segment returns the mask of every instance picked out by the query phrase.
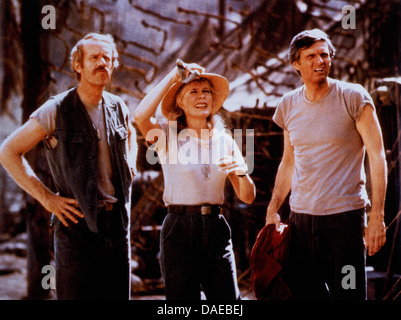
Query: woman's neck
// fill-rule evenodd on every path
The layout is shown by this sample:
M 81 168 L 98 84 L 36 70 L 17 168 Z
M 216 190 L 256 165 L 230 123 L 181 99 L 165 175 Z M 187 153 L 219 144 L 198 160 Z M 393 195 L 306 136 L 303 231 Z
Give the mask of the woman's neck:
M 206 119 L 189 119 L 187 118 L 186 120 L 187 128 L 190 129 L 194 130 L 197 134 L 198 138 L 201 138 L 202 136 L 202 130 L 207 129 L 209 129 Z

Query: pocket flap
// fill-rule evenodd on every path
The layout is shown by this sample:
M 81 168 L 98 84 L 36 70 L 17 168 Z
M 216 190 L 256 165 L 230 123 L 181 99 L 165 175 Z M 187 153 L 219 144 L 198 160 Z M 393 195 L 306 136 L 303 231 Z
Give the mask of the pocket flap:
M 121 140 L 126 139 L 128 136 L 128 130 L 122 125 L 118 127 L 115 130 L 118 136 Z

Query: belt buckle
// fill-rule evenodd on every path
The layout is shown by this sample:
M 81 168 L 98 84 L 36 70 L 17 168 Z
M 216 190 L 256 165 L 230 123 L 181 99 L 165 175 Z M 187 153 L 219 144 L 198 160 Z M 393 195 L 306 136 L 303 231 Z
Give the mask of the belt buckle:
M 113 209 L 113 204 L 111 203 L 106 203 L 105 206 L 105 210 L 108 211 L 112 211 Z
M 212 207 L 210 206 L 201 206 L 201 214 L 204 215 L 210 215 L 212 211 Z

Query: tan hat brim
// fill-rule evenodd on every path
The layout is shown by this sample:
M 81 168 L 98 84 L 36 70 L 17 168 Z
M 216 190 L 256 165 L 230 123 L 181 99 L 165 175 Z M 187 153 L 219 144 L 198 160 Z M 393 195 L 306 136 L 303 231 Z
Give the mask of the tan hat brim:
M 212 83 L 213 89 L 213 105 L 212 114 L 214 114 L 221 108 L 229 93 L 229 83 L 227 79 L 221 75 L 209 73 L 202 73 L 199 77 L 194 80 L 205 78 Z M 169 120 L 169 115 L 175 110 L 176 106 L 175 99 L 176 99 L 176 95 L 180 88 L 186 84 L 180 83 L 174 83 L 169 89 L 163 98 L 161 104 L 161 110 L 163 115 Z

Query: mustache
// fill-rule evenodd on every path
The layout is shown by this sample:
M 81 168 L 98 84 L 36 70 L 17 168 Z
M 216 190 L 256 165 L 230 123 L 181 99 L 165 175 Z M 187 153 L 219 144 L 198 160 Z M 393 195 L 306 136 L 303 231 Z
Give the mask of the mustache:
M 97 67 L 94 71 L 94 72 L 101 71 L 107 71 L 107 70 L 105 66 L 101 66 Z

